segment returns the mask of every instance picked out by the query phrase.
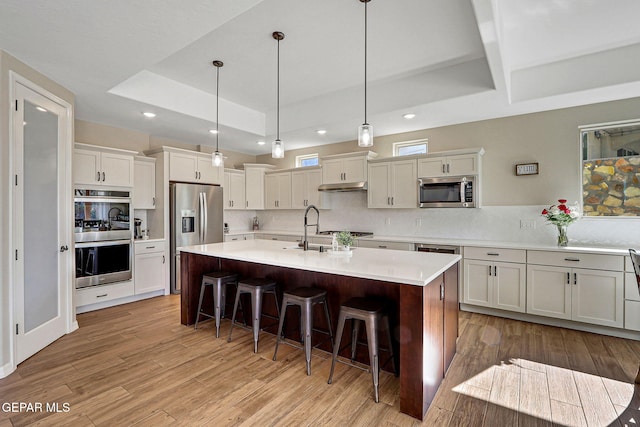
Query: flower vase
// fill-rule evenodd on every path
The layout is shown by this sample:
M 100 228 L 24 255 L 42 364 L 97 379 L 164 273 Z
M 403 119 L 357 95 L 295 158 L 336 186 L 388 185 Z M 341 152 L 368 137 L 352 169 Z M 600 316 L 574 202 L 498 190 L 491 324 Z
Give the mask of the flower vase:
M 557 245 L 561 247 L 566 247 L 568 244 L 567 225 L 557 225 L 558 232 Z

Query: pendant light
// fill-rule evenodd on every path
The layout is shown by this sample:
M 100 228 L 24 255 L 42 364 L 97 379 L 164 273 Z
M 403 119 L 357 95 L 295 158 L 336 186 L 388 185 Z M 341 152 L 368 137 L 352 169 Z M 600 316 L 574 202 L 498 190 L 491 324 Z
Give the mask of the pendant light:
M 277 117 L 277 125 L 276 138 L 272 144 L 272 158 L 284 158 L 284 143 L 280 140 L 279 131 L 279 100 L 280 92 L 279 88 L 280 80 L 280 49 L 279 47 L 280 41 L 284 39 L 285 37 L 284 33 L 275 31 L 277 32 L 272 32 L 272 36 L 277 42 L 277 107 L 276 113 Z
M 212 156 L 212 162 L 213 166 L 218 167 L 224 167 L 224 162 L 222 153 L 219 152 L 219 93 L 219 73 L 220 69 L 223 65 L 223 61 L 215 60 L 211 63 L 216 67 L 216 127 L 215 131 L 216 139 L 216 149 Z
M 373 146 L 373 126 L 367 123 L 367 3 L 371 0 L 358 0 L 364 3 L 364 75 L 365 79 L 364 84 L 364 123 L 358 127 L 358 147 L 369 147 Z

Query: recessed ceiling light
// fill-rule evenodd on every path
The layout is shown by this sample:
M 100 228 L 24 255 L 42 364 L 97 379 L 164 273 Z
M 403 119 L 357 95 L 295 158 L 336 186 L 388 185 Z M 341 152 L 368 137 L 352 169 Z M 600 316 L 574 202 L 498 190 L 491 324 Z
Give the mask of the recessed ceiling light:
M 403 118 L 407 119 L 411 119 L 415 118 L 416 115 L 413 113 L 407 113 L 403 115 Z
M 219 132 L 215 129 L 211 129 L 210 128 L 209 133 L 213 134 L 217 134 Z
M 265 141 L 257 141 L 257 144 L 260 145 L 265 145 Z
M 148 118 L 152 118 L 156 117 L 156 114 L 151 112 L 143 112 L 143 115 Z
M 36 106 L 36 109 L 39 111 L 43 112 L 47 112 L 48 111 L 44 108 L 39 106 Z
M 324 135 L 328 132 L 327 131 L 323 129 L 320 129 L 315 132 L 320 135 Z

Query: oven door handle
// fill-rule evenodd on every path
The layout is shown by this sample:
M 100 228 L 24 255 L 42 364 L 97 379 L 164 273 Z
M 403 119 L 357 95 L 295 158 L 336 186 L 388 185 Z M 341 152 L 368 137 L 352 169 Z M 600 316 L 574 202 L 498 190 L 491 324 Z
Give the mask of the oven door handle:
M 465 203 L 466 201 L 465 199 L 467 182 L 465 181 L 461 181 L 460 190 L 460 203 Z
M 97 247 L 112 246 L 122 244 L 131 244 L 131 240 L 129 239 L 125 239 L 127 240 L 113 240 L 109 241 L 89 242 L 75 243 L 75 248 L 81 249 L 79 248 Z

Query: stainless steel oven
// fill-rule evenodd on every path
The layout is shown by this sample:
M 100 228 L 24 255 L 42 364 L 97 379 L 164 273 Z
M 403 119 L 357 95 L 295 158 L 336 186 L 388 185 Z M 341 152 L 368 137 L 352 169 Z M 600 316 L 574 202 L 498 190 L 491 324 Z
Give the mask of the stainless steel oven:
M 132 276 L 133 244 L 133 232 L 130 220 L 131 197 L 129 191 L 113 190 L 76 189 L 74 201 L 75 213 L 75 244 L 76 288 L 82 288 L 123 281 L 131 280 Z
M 459 176 L 455 177 L 425 178 L 418 178 L 418 196 L 420 208 L 446 208 L 453 207 L 472 208 L 479 207 L 478 198 L 478 182 L 476 176 Z
M 111 240 L 105 241 L 76 243 L 75 248 L 76 276 L 76 289 L 123 281 L 131 280 L 132 276 L 132 265 L 133 247 L 131 239 L 126 240 Z

